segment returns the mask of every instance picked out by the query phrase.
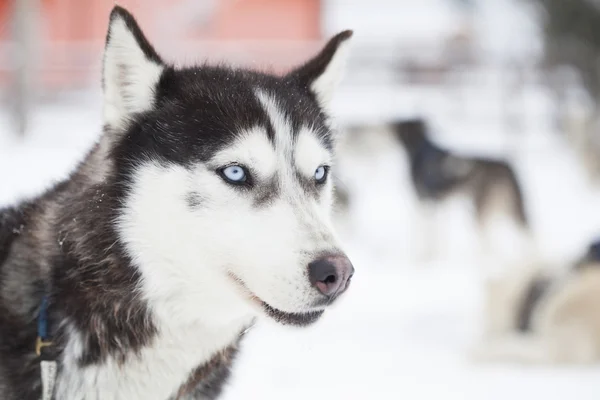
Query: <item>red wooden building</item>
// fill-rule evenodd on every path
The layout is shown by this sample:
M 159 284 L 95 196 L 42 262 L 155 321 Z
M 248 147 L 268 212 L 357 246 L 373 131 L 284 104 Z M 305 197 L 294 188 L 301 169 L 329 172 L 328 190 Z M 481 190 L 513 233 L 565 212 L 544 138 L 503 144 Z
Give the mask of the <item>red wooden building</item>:
M 280 70 L 304 59 L 320 43 L 321 9 L 320 0 L 119 0 L 118 4 L 127 8 L 136 16 L 142 27 L 161 53 L 168 59 L 185 63 L 200 60 L 222 60 Z M 79 88 L 94 84 L 94 80 L 98 77 L 104 39 L 110 10 L 116 2 L 112 0 L 29 0 L 35 5 L 28 18 L 35 19 L 35 58 L 34 79 L 41 89 L 52 90 Z M 14 46 L 13 28 L 15 0 L 0 0 L 0 85 L 5 87 L 15 65 L 12 61 Z

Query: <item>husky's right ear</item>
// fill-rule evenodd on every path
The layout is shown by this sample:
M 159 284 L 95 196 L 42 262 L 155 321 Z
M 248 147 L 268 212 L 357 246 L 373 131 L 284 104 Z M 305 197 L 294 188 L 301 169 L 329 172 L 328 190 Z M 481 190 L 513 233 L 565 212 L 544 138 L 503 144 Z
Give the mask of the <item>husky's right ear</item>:
M 134 18 L 128 11 L 116 5 L 111 12 L 108 32 L 106 41 L 103 64 L 104 116 L 104 123 L 114 128 L 118 128 L 133 114 L 148 110 L 153 106 L 155 99 L 155 89 L 165 67 L 163 61 L 145 37 Z
M 308 87 L 310 91 L 315 97 L 321 107 L 328 111 L 335 90 L 341 79 L 345 68 L 346 60 L 348 56 L 350 39 L 354 32 L 350 30 L 346 30 L 333 37 L 325 46 L 320 53 L 300 67 L 296 69 L 289 74 L 293 79 L 297 79 L 303 87 Z

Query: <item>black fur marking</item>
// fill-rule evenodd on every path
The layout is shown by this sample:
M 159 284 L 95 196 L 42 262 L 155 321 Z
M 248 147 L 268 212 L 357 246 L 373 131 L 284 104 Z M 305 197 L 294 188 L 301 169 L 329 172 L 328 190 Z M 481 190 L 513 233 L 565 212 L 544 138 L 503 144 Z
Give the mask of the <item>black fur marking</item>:
M 228 347 L 211 358 L 208 362 L 194 370 L 190 375 L 187 382 L 181 387 L 176 395 L 172 397 L 173 400 L 194 399 L 216 399 L 221 394 L 223 387 L 231 375 L 231 367 L 238 353 L 241 339 L 238 342 Z
M 191 192 L 186 195 L 186 202 L 189 208 L 192 209 L 196 209 L 200 207 L 201 207 L 205 200 L 203 196 L 199 193 L 197 192 Z
M 296 178 L 299 182 L 302 187 L 304 192 L 311 195 L 316 198 L 320 195 L 321 189 L 325 186 L 322 184 L 318 184 L 313 177 L 307 177 L 298 171 L 296 173 Z
M 531 321 L 533 313 L 543 298 L 551 283 L 551 279 L 544 277 L 538 277 L 533 280 L 525 294 L 518 313 L 516 322 L 518 331 L 523 332 L 527 332 L 531 331 Z
M 25 224 L 25 218 L 21 209 L 11 208 L 0 209 L 0 264 L 1 266 L 8 257 L 13 241 L 21 234 Z
M 17 207 L 0 210 L 0 383 L 3 399 L 38 399 L 40 369 L 38 360 L 34 350 L 37 331 L 35 322 L 42 296 L 47 290 L 40 267 L 34 263 L 40 249 L 27 247 L 24 243 L 31 241 L 31 221 L 39 212 L 39 206 L 33 203 L 26 202 Z M 24 248 L 29 250 L 26 254 L 21 253 Z
M 13 288 L 9 280 L 13 277 L 7 263 L 14 245 L 22 235 L 26 235 L 27 223 L 30 214 L 34 211 L 34 207 L 25 204 L 18 208 L 0 209 L 0 334 L 0 386 L 3 390 L 2 396 L 10 396 L 2 398 L 12 399 L 13 393 L 20 393 L 19 399 L 30 400 L 38 400 L 37 391 L 40 387 L 38 380 L 40 372 L 36 357 L 33 351 L 37 332 L 36 327 L 30 323 L 30 318 L 34 318 L 37 313 L 35 301 L 25 302 L 25 307 L 8 303 L 6 297 L 6 291 L 21 290 L 27 295 L 34 297 L 43 291 L 43 282 L 39 281 L 38 277 L 30 275 L 28 265 L 24 266 L 25 273 L 31 277 L 31 281 L 21 287 Z
M 268 138 L 272 145 L 275 146 L 275 130 L 270 119 L 267 119 L 266 124 L 265 122 L 265 127 L 267 135 Z
M 111 355 L 119 362 L 125 362 L 128 356 L 137 353 L 157 333 L 145 302 L 137 295 L 140 275 L 127 255 L 115 229 L 114 222 L 119 215 L 126 182 L 112 180 L 101 186 L 92 186 L 86 191 L 70 198 L 70 207 L 58 224 L 65 233 L 56 232 L 64 238 L 60 243 L 60 253 L 55 258 L 52 278 L 54 293 L 50 306 L 61 313 L 61 320 L 69 321 L 82 335 L 84 350 L 80 362 L 82 366 L 99 363 Z M 62 336 L 64 332 L 59 332 L 58 341 L 64 345 Z
M 254 206 L 259 207 L 264 207 L 269 205 L 276 199 L 280 192 L 279 182 L 276 177 L 275 177 L 268 182 L 258 187 L 256 187 L 254 195 Z
M 265 311 L 269 316 L 278 322 L 282 324 L 295 326 L 302 327 L 310 325 L 316 322 L 321 317 L 324 312 L 323 310 L 318 311 L 314 311 L 303 313 L 291 313 L 285 312 L 278 310 L 263 302 L 262 304 Z

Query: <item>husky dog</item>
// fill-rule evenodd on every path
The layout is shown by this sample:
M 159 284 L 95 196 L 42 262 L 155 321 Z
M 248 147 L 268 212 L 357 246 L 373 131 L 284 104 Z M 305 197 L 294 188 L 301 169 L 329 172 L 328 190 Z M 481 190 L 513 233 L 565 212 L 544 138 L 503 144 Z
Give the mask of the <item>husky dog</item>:
M 529 257 L 532 246 L 528 223 L 521 186 L 512 167 L 506 161 L 458 155 L 435 144 L 428 136 L 426 123 L 421 119 L 412 119 L 397 122 L 392 125 L 395 134 L 407 154 L 410 178 L 423 210 L 425 221 L 420 224 L 427 227 L 431 215 L 435 216 L 438 207 L 451 198 L 464 196 L 473 205 L 476 223 L 482 237 L 485 253 L 513 257 Z M 425 232 L 428 249 L 435 246 L 435 233 Z
M 527 221 L 521 187 L 512 168 L 505 161 L 460 156 L 438 146 L 429 139 L 425 122 L 419 119 L 397 122 L 394 126 L 398 138 L 408 154 L 412 181 L 419 198 L 426 202 L 439 202 L 454 193 L 461 192 L 468 194 L 473 200 L 478 221 L 483 222 L 491 213 L 502 210 L 515 221 L 522 225 L 526 225 Z M 502 200 L 501 204 L 495 200 Z
M 283 324 L 305 326 L 316 322 L 327 307 L 347 289 L 354 270 L 333 231 L 329 215 L 333 188 L 329 178 L 334 137 L 328 118 L 329 101 L 341 75 L 352 31 L 345 31 L 332 38 L 317 56 L 284 76 L 274 76 L 242 69 L 205 66 L 178 69 L 164 62 L 127 11 L 117 6 L 111 13 L 103 64 L 104 135 L 69 178 L 35 199 L 0 212 L 0 392 L 3 400 L 64 399 L 213 399 L 219 395 L 243 334 L 258 316 L 267 316 Z M 55 369 L 41 365 L 53 361 Z
M 600 241 L 592 244 L 585 255 L 574 263 L 573 267 L 565 273 L 552 273 L 549 267 L 532 267 L 520 268 L 497 280 L 488 282 L 484 315 L 486 322 L 484 339 L 472 354 L 477 361 L 510 361 L 526 363 L 588 363 L 600 361 L 600 315 L 597 308 L 600 303 Z

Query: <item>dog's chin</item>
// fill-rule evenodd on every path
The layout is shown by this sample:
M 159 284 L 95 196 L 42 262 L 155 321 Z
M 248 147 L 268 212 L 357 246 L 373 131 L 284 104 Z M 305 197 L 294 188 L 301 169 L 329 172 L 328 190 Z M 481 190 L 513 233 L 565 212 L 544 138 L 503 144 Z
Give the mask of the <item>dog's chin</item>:
M 262 308 L 266 314 L 280 324 L 301 327 L 308 326 L 318 321 L 323 314 L 325 310 L 318 310 L 301 313 L 292 313 L 284 312 L 274 308 L 266 303 L 262 301 Z
M 325 310 L 311 310 L 304 312 L 288 312 L 282 311 L 265 302 L 252 292 L 248 288 L 244 282 L 233 274 L 229 273 L 230 278 L 231 278 L 243 292 L 246 298 L 252 305 L 257 306 L 270 318 L 283 325 L 302 327 L 308 326 L 318 321 L 323 314 Z

